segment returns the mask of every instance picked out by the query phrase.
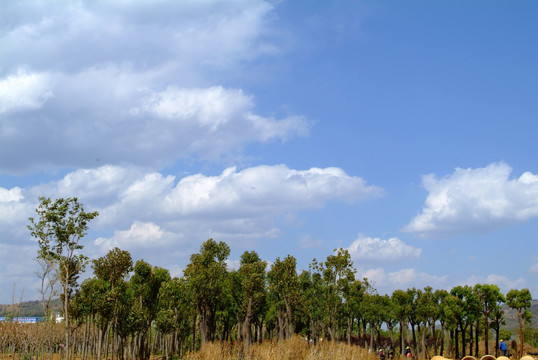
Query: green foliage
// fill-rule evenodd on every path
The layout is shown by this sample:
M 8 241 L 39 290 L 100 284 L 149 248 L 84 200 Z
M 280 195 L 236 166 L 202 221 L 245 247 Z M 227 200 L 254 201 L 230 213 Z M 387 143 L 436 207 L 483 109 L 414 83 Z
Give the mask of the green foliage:
M 58 199 L 53 202 L 50 198 L 40 197 L 40 203 L 36 209 L 37 219 L 29 218 L 30 224 L 28 228 L 33 236 L 38 240 L 39 247 L 38 256 L 49 264 L 54 270 L 63 288 L 64 314 L 65 320 L 66 358 L 69 359 L 69 344 L 70 340 L 69 327 L 69 301 L 74 289 L 77 285 L 77 281 L 80 274 L 84 269 L 88 259 L 85 255 L 77 253 L 84 247 L 79 242 L 87 234 L 89 222 L 97 216 L 98 212 L 86 212 L 82 204 L 78 202 L 77 198 Z
M 214 340 L 216 329 L 216 313 L 223 299 L 222 297 L 224 290 L 228 273 L 226 263 L 230 250 L 229 246 L 223 242 L 218 243 L 212 239 L 209 239 L 200 246 L 200 252 L 191 256 L 191 261 L 187 266 L 184 272 L 184 276 L 188 283 L 193 294 L 198 314 L 200 318 L 200 325 L 202 340 L 204 342 Z
M 499 331 L 499 335 L 500 339 L 507 341 L 511 339 L 512 337 L 511 330 L 507 329 L 502 329 Z
M 506 298 L 506 302 L 509 307 L 516 310 L 518 317 L 519 324 L 519 328 L 520 336 L 519 334 L 520 345 L 519 356 L 523 356 L 524 350 L 524 333 L 523 329 L 524 323 L 530 322 L 532 315 L 528 309 L 531 307 L 532 296 L 528 289 L 524 289 L 520 290 L 512 289 L 507 293 Z
M 131 256 L 128 251 L 121 250 L 117 247 L 109 251 L 107 255 L 92 261 L 92 266 L 94 270 L 94 273 L 97 277 L 110 282 L 112 287 L 119 281 L 125 278 L 129 272 L 133 270 L 133 264 Z
M 508 340 L 511 334 L 501 329 L 505 315 L 502 305 L 505 299 L 496 285 L 457 286 L 449 290 L 417 289 L 395 290 L 391 296 L 378 294 L 366 279 L 357 280 L 349 252 L 343 249 L 336 250 L 323 262 L 313 261 L 308 270 L 297 276 L 296 259 L 289 254 L 282 260 L 278 257 L 266 274 L 267 263 L 254 251 L 246 251 L 241 255 L 240 268 L 230 272 L 225 264 L 231 250 L 227 244 L 209 239 L 201 245 L 199 253 L 193 254 L 182 278 L 171 278 L 168 270 L 138 260 L 134 265 L 129 252 L 116 248 L 91 263 L 95 277 L 88 278 L 76 290 L 77 260 L 68 261 L 69 247 L 59 256 L 60 250 L 54 247 L 56 232 L 42 226 L 43 235 L 49 248 L 39 254 L 49 254 L 51 263 L 65 267 L 58 270 L 71 291 L 77 290 L 73 296 L 68 292 L 69 316 L 77 321 L 74 328 L 94 327 L 93 334 L 100 334 L 100 341 L 110 342 L 98 348 L 96 356 L 101 357 L 101 349 L 118 352 L 112 357 L 148 359 L 159 342 L 159 352 L 168 358 L 181 357 L 186 350 L 195 350 L 200 344 L 217 339 L 248 344 L 265 337 L 291 338 L 296 332 L 313 339 L 315 344 L 322 338 L 357 341 L 361 344 L 403 350 L 406 339 L 414 352 L 427 356 L 441 344 L 451 351 L 450 358 L 467 354 L 466 340 L 484 330 L 484 339 L 490 335 L 489 329 L 495 329 L 496 337 Z M 531 297 L 527 289 L 510 291 L 506 297 L 507 304 L 517 312 L 521 324 L 528 322 Z M 537 331 L 528 326 L 520 336 L 536 346 Z M 77 243 L 72 246 L 73 260 L 82 246 Z M 395 331 L 400 330 L 400 344 L 396 344 Z M 32 220 L 37 235 L 38 222 Z M 133 349 L 129 355 L 123 353 L 124 349 Z M 52 206 L 50 201 L 44 201 L 44 207 Z M 441 330 L 434 327 L 441 323 Z
M 474 288 L 475 295 L 477 296 L 479 303 L 479 310 L 482 314 L 484 321 L 484 342 L 485 352 L 489 354 L 489 328 L 490 320 L 494 320 L 493 328 L 497 330 L 500 328 L 496 322 L 500 305 L 506 301 L 503 295 L 502 295 L 498 286 L 489 284 L 477 284 Z
M 525 341 L 533 347 L 536 348 L 538 347 L 538 329 L 530 327 L 525 327 L 524 332 Z

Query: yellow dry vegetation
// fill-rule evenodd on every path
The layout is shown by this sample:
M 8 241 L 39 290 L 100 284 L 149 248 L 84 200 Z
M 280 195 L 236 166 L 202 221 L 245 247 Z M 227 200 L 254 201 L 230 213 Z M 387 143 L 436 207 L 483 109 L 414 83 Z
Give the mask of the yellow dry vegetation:
M 247 360 L 332 360 L 336 359 L 343 360 L 379 360 L 378 356 L 374 353 L 369 353 L 363 348 L 356 346 L 350 346 L 345 343 L 337 342 L 323 342 L 315 346 L 311 344 L 299 337 L 295 337 L 284 341 L 266 341 L 261 344 L 255 344 L 248 346 L 242 343 L 232 344 L 228 342 L 217 342 L 204 344 L 200 350 L 194 353 L 187 354 L 184 358 L 186 360 L 204 360 L 208 359 L 223 360 L 234 360 L 238 359 Z

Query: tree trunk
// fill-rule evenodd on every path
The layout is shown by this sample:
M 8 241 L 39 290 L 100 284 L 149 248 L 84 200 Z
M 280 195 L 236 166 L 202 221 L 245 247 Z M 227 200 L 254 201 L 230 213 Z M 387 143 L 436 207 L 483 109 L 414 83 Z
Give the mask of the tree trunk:
M 248 303 L 246 312 L 244 320 L 241 328 L 242 338 L 246 341 L 247 345 L 251 345 L 252 343 L 251 322 L 252 316 L 252 305 L 253 301 L 252 297 L 250 297 Z
M 66 360 L 69 360 L 69 317 L 68 308 L 69 304 L 68 291 L 69 278 L 65 278 L 67 279 L 64 279 L 65 283 L 64 288 L 64 310 L 65 332 L 65 343 L 66 341 L 65 348 Z
M 460 358 L 459 349 L 459 340 L 458 327 L 456 327 L 455 334 L 455 358 L 458 359 Z
M 413 353 L 416 357 L 417 353 L 417 346 L 416 335 L 414 323 L 411 323 L 412 334 L 413 340 L 413 347 L 414 345 Z
M 465 356 L 466 354 L 466 340 L 465 336 L 466 328 L 463 328 L 462 326 L 461 330 L 462 352 L 462 356 Z
M 196 333 L 196 327 L 197 315 L 195 314 L 193 318 L 192 330 L 192 334 L 191 351 L 193 352 L 195 351 L 195 347 Z
M 523 330 L 522 315 L 520 310 L 518 308 L 517 312 L 519 324 L 519 336 L 520 346 L 519 355 L 520 359 L 523 355 L 524 353 L 524 335 Z
M 353 322 L 353 318 L 350 316 L 348 316 L 347 321 L 347 340 L 348 346 L 351 345 L 352 328 Z
M 498 357 L 499 343 L 499 327 L 501 326 L 497 326 L 495 329 L 495 357 Z
M 293 314 L 291 306 L 289 302 L 285 299 L 284 303 L 285 303 L 288 326 L 288 330 L 287 328 L 288 334 L 287 338 L 290 338 L 294 333 L 295 332 L 293 320 Z
M 426 357 L 426 347 L 425 342 L 426 328 L 425 323 L 424 325 L 421 336 L 421 345 L 422 349 L 421 355 L 422 353 L 422 358 L 425 359 Z
M 475 328 L 475 357 L 478 357 L 479 349 L 479 327 L 477 322 L 477 326 Z M 487 344 L 488 340 L 486 337 L 486 342 Z
M 399 331 L 400 341 L 400 357 L 403 358 L 404 358 L 404 339 L 403 326 L 404 324 L 401 320 L 399 325 L 400 327 Z

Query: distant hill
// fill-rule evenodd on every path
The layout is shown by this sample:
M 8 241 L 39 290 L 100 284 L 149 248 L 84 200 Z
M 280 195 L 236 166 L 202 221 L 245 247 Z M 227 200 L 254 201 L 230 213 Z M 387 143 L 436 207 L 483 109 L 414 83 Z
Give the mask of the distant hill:
M 11 305 L 0 305 L 0 317 L 9 315 L 19 317 L 40 317 L 44 316 L 44 313 L 41 301 L 27 301 L 19 304 Z M 61 309 L 62 305 L 59 299 L 57 299 L 52 301 L 50 306 L 52 311 L 57 311 Z
M 511 309 L 506 305 L 504 305 L 505 318 L 506 324 L 501 327 L 510 330 L 519 329 L 519 324 L 517 316 L 517 312 L 515 310 Z M 538 300 L 532 300 L 531 304 L 531 308 L 530 310 L 533 315 L 532 322 L 532 328 L 538 328 Z

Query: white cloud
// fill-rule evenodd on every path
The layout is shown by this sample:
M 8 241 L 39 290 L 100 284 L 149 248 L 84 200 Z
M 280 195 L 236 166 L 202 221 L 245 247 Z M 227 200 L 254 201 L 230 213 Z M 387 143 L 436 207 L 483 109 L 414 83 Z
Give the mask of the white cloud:
M 62 68 L 69 72 L 98 64 L 131 62 L 140 67 L 155 67 L 171 63 L 184 71 L 183 76 L 191 78 L 193 72 L 198 73 L 209 68 L 228 69 L 243 61 L 276 51 L 274 45 L 262 39 L 268 34 L 267 25 L 272 18 L 273 6 L 267 1 L 248 0 L 229 2 L 215 1 L 181 1 L 166 0 L 158 2 L 85 1 L 65 3 L 22 1 L 7 4 L 3 7 L 4 15 L 12 21 L 0 24 L 0 44 L 4 50 L 3 65 L 7 68 L 20 63 L 39 68 Z
M 97 167 L 103 164 L 130 164 L 155 168 L 170 164 L 179 159 L 191 156 L 208 159 L 217 159 L 227 154 L 240 153 L 242 148 L 250 142 L 284 141 L 292 137 L 309 135 L 309 122 L 303 116 L 291 116 L 280 119 L 255 115 L 253 99 L 238 89 L 226 89 L 220 86 L 205 88 L 186 88 L 171 86 L 153 92 L 149 87 L 160 88 L 161 84 L 160 73 L 146 72 L 135 72 L 129 67 L 107 66 L 87 69 L 72 75 L 55 75 L 54 96 L 44 104 L 40 97 L 31 93 L 17 103 L 9 96 L 3 100 L 0 92 L 0 108 L 6 110 L 25 107 L 26 111 L 19 114 L 12 113 L 2 121 L 4 130 L 0 134 L 0 171 L 51 169 L 63 167 Z
M 529 271 L 534 273 L 538 273 L 538 262 L 536 262 L 530 266 Z
M 388 273 L 382 268 L 374 268 L 370 269 L 364 270 L 359 269 L 360 278 L 366 277 L 370 283 L 374 284 L 374 287 L 381 293 L 392 293 L 395 289 L 400 289 L 404 290 L 412 287 L 421 288 L 428 286 L 435 288 L 445 288 L 447 284 L 447 280 L 448 276 L 438 276 L 429 274 L 424 272 L 420 272 L 415 269 L 410 268 L 402 269 Z
M 117 247 L 124 249 L 130 249 L 134 247 L 142 247 L 147 248 L 157 246 L 161 246 L 169 244 L 176 238 L 176 235 L 162 230 L 159 226 L 151 222 L 145 223 L 135 221 L 131 226 L 129 230 L 123 231 L 114 231 L 114 236 L 110 238 L 104 238 L 100 237 L 95 240 L 95 244 L 107 250 Z
M 101 208 L 102 223 L 115 223 L 121 219 L 132 218 L 145 222 L 157 218 L 170 224 L 182 225 L 193 231 L 193 227 L 199 228 L 197 232 L 203 230 L 205 234 L 234 234 L 234 236 L 250 235 L 275 236 L 274 225 L 278 218 L 284 214 L 306 209 L 319 209 L 330 201 L 340 201 L 351 202 L 380 195 L 382 190 L 374 186 L 367 185 L 363 179 L 348 175 L 340 169 L 334 168 L 299 170 L 290 169 L 283 165 L 259 166 L 238 171 L 234 168 L 226 169 L 218 176 L 207 176 L 200 174 L 187 176 L 176 182 L 174 177 L 155 173 L 149 173 L 134 179 L 118 196 L 118 201 Z
M 460 282 L 460 285 L 468 285 L 473 286 L 477 284 L 492 284 L 496 285 L 500 288 L 501 292 L 506 293 L 512 289 L 518 289 L 527 287 L 526 281 L 522 277 L 515 279 L 510 279 L 503 275 L 494 274 L 490 274 L 485 277 L 476 275 L 472 276 L 465 280 Z
M 525 221 L 538 216 L 538 176 L 528 172 L 523 173 L 518 179 L 508 179 L 512 169 L 505 163 L 493 163 L 484 168 L 470 169 L 463 169 L 457 168 L 452 175 L 439 179 L 433 175 L 423 176 L 423 185 L 429 193 L 421 214 L 417 215 L 403 230 L 407 232 L 415 233 L 422 237 L 447 235 L 456 233 L 485 232 L 511 223 Z
M 399 239 L 395 237 L 390 238 L 386 240 L 379 238 L 366 237 L 359 235 L 357 239 L 348 247 L 349 252 L 352 258 L 360 263 L 364 262 L 369 263 L 400 262 L 419 259 L 421 255 L 422 249 L 411 246 L 406 244 Z
M 21 188 L 17 187 L 10 189 L 0 188 L 0 202 L 4 203 L 9 202 L 16 202 L 22 200 L 23 198 L 21 191 Z
M 257 57 L 275 52 L 267 25 L 272 20 L 273 6 L 267 1 L 178 1 L 167 0 L 158 2 L 134 2 L 84 1 L 73 3 L 36 3 L 28 1 L 6 4 L 2 11 L 11 21 L 0 24 L 0 46 L 3 50 L 0 74 L 0 114 L 4 115 L 0 137 L 0 172 L 23 172 L 69 168 L 92 168 L 107 164 L 144 166 L 159 169 L 185 157 L 216 159 L 224 156 L 239 155 L 247 144 L 254 142 L 281 141 L 308 134 L 309 124 L 305 117 L 293 115 L 277 118 L 256 113 L 254 99 L 241 89 L 223 87 L 213 80 L 223 81 Z
M 14 236 L 19 236 L 28 232 L 25 227 L 18 227 L 13 225 L 23 223 L 27 221 L 29 217 L 35 215 L 29 211 L 36 208 L 32 205 L 27 203 L 23 194 L 23 189 L 16 187 L 9 189 L 0 187 L 0 236 L 8 238 Z
M 10 75 L 3 79 L 0 79 L 0 115 L 5 113 L 26 110 L 35 110 L 40 108 L 47 99 L 53 97 L 53 91 L 52 76 L 45 73 L 27 73 L 26 71 L 19 69 L 15 73 Z M 10 132 L 15 131 L 13 128 Z
M 28 188 L 0 189 L 0 213 L 7 214 L 2 219 L 8 229 L 24 229 L 28 217 L 32 215 L 40 195 L 53 198 L 77 196 L 88 211 L 98 210 L 100 214 L 92 226 L 100 231 L 111 227 L 117 231 L 111 238 L 101 238 L 99 243 L 109 247 L 127 242 L 128 237 L 134 244 L 143 245 L 147 239 L 165 240 L 190 238 L 199 240 L 212 236 L 224 241 L 249 241 L 253 239 L 279 236 L 279 226 L 289 225 L 290 214 L 298 211 L 319 209 L 332 201 L 353 202 L 382 195 L 382 189 L 367 184 L 363 179 L 349 175 L 339 168 L 314 168 L 307 170 L 293 170 L 283 165 L 251 167 L 239 171 L 235 168 L 228 168 L 219 175 L 209 176 L 198 174 L 187 176 L 177 180 L 175 176 L 131 167 L 122 167 L 106 165 L 95 169 L 81 169 L 68 173 L 61 180 Z M 176 234 L 172 238 L 168 233 Z
M 240 267 L 240 260 L 232 260 L 228 259 L 227 258 L 226 263 L 228 270 L 238 270 Z

